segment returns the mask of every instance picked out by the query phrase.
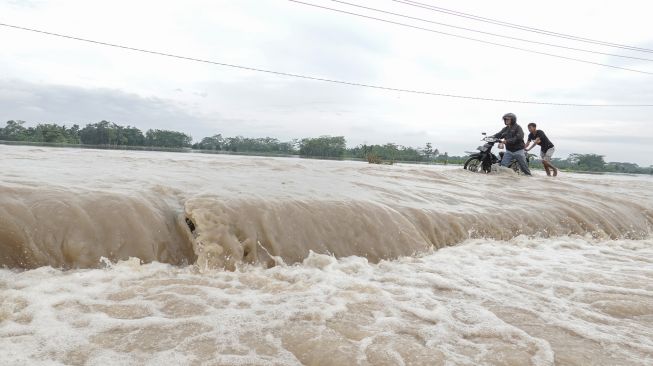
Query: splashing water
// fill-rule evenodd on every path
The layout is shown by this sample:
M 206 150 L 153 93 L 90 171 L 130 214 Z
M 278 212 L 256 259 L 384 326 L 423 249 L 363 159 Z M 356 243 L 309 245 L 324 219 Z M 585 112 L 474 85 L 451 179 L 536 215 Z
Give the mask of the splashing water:
M 449 168 L 405 165 L 374 166 L 363 163 L 186 154 L 9 147 L 0 145 L 2 178 L 0 184 L 0 279 L 0 344 L 2 364 L 98 364 L 397 365 L 478 364 L 531 365 L 576 364 L 646 365 L 653 362 L 653 289 L 650 284 L 653 277 L 653 181 L 648 177 L 562 175 L 556 179 L 519 177 L 506 174 L 482 175 Z

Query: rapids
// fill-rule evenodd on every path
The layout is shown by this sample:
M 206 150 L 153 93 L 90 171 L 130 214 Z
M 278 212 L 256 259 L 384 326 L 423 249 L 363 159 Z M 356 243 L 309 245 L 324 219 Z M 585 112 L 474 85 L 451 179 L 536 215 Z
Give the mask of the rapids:
M 565 235 L 589 235 L 595 238 L 638 239 L 649 237 L 653 226 L 653 184 L 649 177 L 587 176 L 565 174 L 557 179 L 517 177 L 507 170 L 493 175 L 474 174 L 461 169 L 414 165 L 378 166 L 358 162 L 149 152 L 55 149 L 0 145 L 2 178 L 0 184 L 0 264 L 12 268 L 34 268 L 47 265 L 65 268 L 98 268 L 100 256 L 114 261 L 137 257 L 146 262 L 155 261 L 174 264 L 197 264 L 203 268 L 235 268 L 237 263 L 262 263 L 270 267 L 280 259 L 289 264 L 301 262 L 311 251 L 338 257 L 361 256 L 372 262 L 420 253 L 476 238 L 508 240 L 519 235 L 550 237 Z
M 460 167 L 405 165 L 371 165 L 359 162 L 199 154 L 42 148 L 0 145 L 0 365 L 603 365 L 651 365 L 653 361 L 653 178 L 642 176 L 560 174 L 556 179 L 543 176 L 522 177 L 506 171 L 485 175 L 463 171 Z

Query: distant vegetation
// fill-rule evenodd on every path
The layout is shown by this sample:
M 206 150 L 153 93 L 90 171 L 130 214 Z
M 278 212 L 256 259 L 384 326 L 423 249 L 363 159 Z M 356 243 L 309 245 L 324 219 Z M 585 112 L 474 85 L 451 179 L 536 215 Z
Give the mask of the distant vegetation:
M 89 124 L 82 128 L 75 124 L 70 127 L 62 126 L 55 124 L 39 124 L 35 127 L 24 127 L 24 121 L 7 121 L 5 127 L 0 129 L 0 140 L 15 141 L 94 145 L 111 146 L 147 146 L 176 148 L 191 147 L 192 137 L 180 132 L 164 130 L 148 130 L 144 135 L 139 128 L 128 126 L 121 126 L 111 122 L 103 121 L 93 124 Z
M 305 138 L 300 141 L 299 146 L 299 154 L 303 156 L 324 157 L 330 157 L 343 158 L 346 153 L 346 142 L 344 136 L 338 136 L 334 137 L 328 136 L 322 136 L 317 138 Z
M 601 172 L 629 173 L 634 174 L 653 174 L 653 165 L 647 168 L 638 166 L 638 164 L 625 162 L 610 162 L 606 163 L 604 160 L 604 156 L 595 154 L 579 154 L 575 153 L 570 155 L 565 159 L 553 159 L 553 164 L 557 167 L 563 170 L 576 171 Z
M 323 136 L 312 138 L 295 139 L 291 141 L 283 142 L 275 138 L 224 137 L 220 134 L 202 138 L 199 142 L 193 144 L 191 136 L 181 132 L 155 129 L 148 130 L 144 133 L 136 127 L 118 125 L 112 122 L 104 121 L 87 125 L 83 128 L 76 124 L 70 126 L 44 123 L 31 127 L 24 127 L 24 121 L 7 121 L 4 128 L 0 128 L 0 140 L 21 142 L 84 145 L 112 148 L 147 148 L 192 149 L 209 152 L 245 153 L 267 155 L 298 155 L 308 157 L 348 159 L 358 159 L 378 164 L 400 162 L 413 162 L 437 164 L 461 164 L 466 160 L 466 156 L 451 156 L 446 152 L 442 153 L 427 142 L 423 148 L 407 147 L 391 143 L 380 145 L 369 145 L 365 144 L 347 148 L 344 136 Z M 641 167 L 633 163 L 611 162 L 605 163 L 603 155 L 591 154 L 572 154 L 565 159 L 553 159 L 554 165 L 563 170 L 576 171 L 630 173 L 639 174 L 653 174 L 653 167 Z M 541 168 L 541 162 L 535 161 L 530 165 Z
M 240 136 L 223 138 L 220 133 L 211 137 L 205 137 L 198 143 L 192 145 L 193 149 L 204 150 L 239 152 L 277 153 L 280 154 L 296 154 L 295 146 L 296 142 L 281 142 L 277 139 L 268 137 L 264 138 L 247 138 Z

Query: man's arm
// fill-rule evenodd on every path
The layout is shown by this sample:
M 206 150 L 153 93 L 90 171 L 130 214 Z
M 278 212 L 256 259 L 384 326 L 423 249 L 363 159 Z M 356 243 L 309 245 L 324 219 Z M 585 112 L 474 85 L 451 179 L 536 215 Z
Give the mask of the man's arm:
M 527 141 L 525 143 L 525 151 L 529 151 L 533 147 L 529 148 L 528 147 L 532 140 L 533 140 L 531 136 L 533 135 L 531 134 L 529 134 L 527 138 Z
M 504 127 L 501 131 L 491 136 L 497 138 L 502 138 L 507 128 L 508 127 Z
M 541 141 L 539 137 L 538 137 L 534 140 L 533 141 L 533 145 L 529 148 L 525 148 L 526 151 L 528 151 L 541 143 Z M 531 140 L 530 140 L 529 140 L 526 145 L 527 147 Z
M 508 139 L 506 139 L 506 143 L 511 144 L 521 140 L 522 142 L 524 139 L 524 134 L 522 129 L 521 126 L 517 126 L 517 133 L 512 137 Z

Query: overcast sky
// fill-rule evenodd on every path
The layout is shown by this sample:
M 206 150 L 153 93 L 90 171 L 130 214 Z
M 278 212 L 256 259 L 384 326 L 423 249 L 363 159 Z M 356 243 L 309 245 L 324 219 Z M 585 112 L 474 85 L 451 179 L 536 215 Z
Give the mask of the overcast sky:
M 25 120 L 32 125 L 42 122 L 87 124 L 105 120 L 141 128 L 173 129 L 191 134 L 195 140 L 221 132 L 224 136 L 275 137 L 282 140 L 323 135 L 344 135 L 349 145 L 392 142 L 415 147 L 431 142 L 441 151 L 457 156 L 478 146 L 481 131 L 496 133 L 502 126 L 501 115 L 513 111 L 525 130 L 527 122 L 537 122 L 555 144 L 558 158 L 572 153 L 600 153 L 609 161 L 632 161 L 644 166 L 653 165 L 653 107 L 624 108 L 548 106 L 468 100 L 377 90 L 273 75 L 134 52 L 0 27 L 0 121 Z M 653 76 L 513 50 L 324 10 L 282 0 L 140 1 L 0 1 L 0 22 L 111 43 L 236 65 L 381 86 L 478 97 L 546 102 L 592 104 L 653 104 Z M 537 28 L 653 50 L 650 20 L 653 4 L 650 0 L 612 1 L 483 1 L 417 0 L 432 5 Z M 549 43 L 653 60 L 653 54 L 576 42 L 488 24 L 386 0 L 349 0 L 349 2 L 443 23 Z M 580 52 L 504 39 L 374 12 L 326 0 L 304 0 L 313 3 L 474 38 L 653 73 L 653 62 Z

